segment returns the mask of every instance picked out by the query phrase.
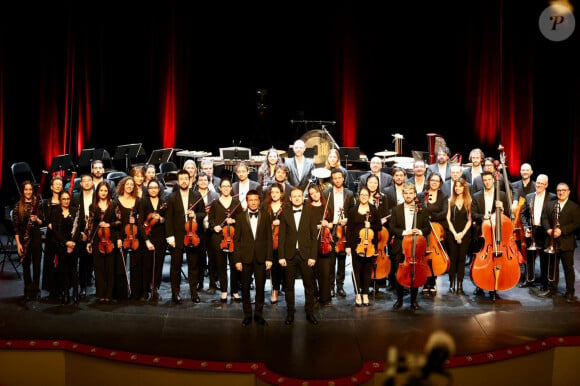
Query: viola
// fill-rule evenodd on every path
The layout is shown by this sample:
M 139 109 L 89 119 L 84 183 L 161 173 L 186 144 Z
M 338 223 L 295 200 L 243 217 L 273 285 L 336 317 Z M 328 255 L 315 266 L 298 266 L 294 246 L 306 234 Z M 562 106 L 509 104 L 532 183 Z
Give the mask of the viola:
M 193 217 L 188 217 L 188 221 L 186 221 L 185 225 L 185 229 L 186 233 L 184 239 L 184 245 L 188 247 L 196 247 L 200 244 L 200 240 L 197 234 L 198 225 L 194 215 Z M 188 211 L 193 208 L 193 204 L 191 204 L 188 209 Z
M 367 257 L 371 257 L 376 254 L 374 244 L 373 246 L 372 240 L 374 236 L 374 231 L 366 226 L 359 231 L 359 235 L 360 241 L 356 248 L 356 253 L 360 256 Z M 366 222 L 370 221 L 369 220 L 370 213 L 371 212 L 367 211 L 366 216 Z
M 144 220 L 143 226 L 145 230 L 146 235 L 150 237 L 152 229 L 159 221 L 159 220 L 158 216 L 153 216 L 158 213 L 162 210 L 167 206 L 167 203 L 163 203 L 157 210 L 148 214 L 145 221 Z
M 222 232 L 223 238 L 221 242 L 220 247 L 223 252 L 233 252 L 234 248 L 233 237 L 235 232 L 235 228 L 231 225 L 227 224 L 227 219 L 231 216 L 229 208 L 227 211 L 226 219 L 223 221 L 226 225 L 222 228 Z
M 110 238 L 110 228 L 108 227 L 99 227 L 98 231 L 97 232 L 97 236 L 99 237 L 98 248 L 100 253 L 104 254 L 108 254 L 112 252 L 114 247 L 114 245 Z
M 123 247 L 128 250 L 137 250 L 139 247 L 139 241 L 137 237 L 138 229 L 137 225 L 134 223 L 128 223 L 125 227 L 125 238 L 123 242 Z M 130 215 L 130 218 L 134 218 L 133 212 L 135 208 L 133 208 Z
M 403 237 L 402 245 L 404 256 L 404 261 L 400 263 L 396 275 L 397 281 L 403 286 L 413 288 L 417 288 L 425 285 L 428 277 L 431 276 L 430 269 L 424 258 L 426 250 L 426 246 L 427 242 L 425 236 L 414 233 Z M 417 225 L 417 214 L 421 209 L 419 200 L 416 198 L 413 225 L 414 230 Z
M 335 253 L 345 253 L 346 241 L 346 226 L 340 225 L 340 221 L 343 217 L 343 208 L 341 208 L 339 215 L 339 223 L 335 227 L 334 231 L 335 233 L 334 237 L 335 243 Z
M 443 247 L 441 242 L 444 240 L 444 227 L 439 223 L 430 221 L 431 231 L 428 236 L 427 242 L 429 249 L 426 253 L 427 259 L 431 272 L 431 276 L 438 276 L 447 272 L 450 266 L 450 260 L 447 253 Z
M 482 235 L 485 241 L 483 246 L 479 252 L 477 252 L 472 262 L 471 273 L 472 279 L 476 286 L 484 290 L 491 291 L 507 290 L 513 288 L 519 281 L 521 274 L 519 263 L 517 255 L 518 251 L 511 239 L 513 235 L 513 228 L 511 220 L 498 209 L 495 210 L 495 225 L 491 219 L 483 222 L 481 227 Z M 496 170 L 496 200 L 500 201 L 499 171 Z
M 382 279 L 386 278 L 389 274 L 391 269 L 391 262 L 386 250 L 389 238 L 389 233 L 387 229 L 383 226 L 381 230 L 378 234 L 378 254 L 376 260 L 375 266 L 372 273 L 371 279 Z

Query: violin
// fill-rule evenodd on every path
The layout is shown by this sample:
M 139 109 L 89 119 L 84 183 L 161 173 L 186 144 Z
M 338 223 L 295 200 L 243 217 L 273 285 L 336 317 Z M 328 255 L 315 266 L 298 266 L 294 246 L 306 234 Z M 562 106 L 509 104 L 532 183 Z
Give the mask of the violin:
M 396 276 L 398 282 L 403 286 L 413 288 L 417 288 L 423 286 L 426 282 L 428 277 L 431 276 L 430 269 L 426 263 L 424 258 L 427 243 L 426 238 L 422 235 L 413 233 L 404 236 L 402 243 L 403 252 L 405 257 L 403 262 L 399 264 Z M 421 208 L 419 200 L 416 197 L 415 204 L 415 208 L 413 222 L 413 229 L 417 228 L 417 215 Z
M 336 225 L 334 230 L 335 234 L 334 241 L 335 239 L 335 253 L 345 253 L 346 241 L 346 226 L 340 225 L 340 221 L 343 217 L 343 208 L 340 208 L 339 217 L 339 221 Z
M 498 209 L 495 210 L 495 225 L 492 217 L 482 223 L 481 231 L 485 241 L 483 246 L 473 259 L 471 270 L 471 277 L 476 286 L 484 290 L 490 291 L 507 290 L 512 288 L 519 282 L 521 274 L 519 263 L 517 255 L 519 252 L 511 239 L 513 235 L 513 228 L 511 220 Z M 496 184 L 495 188 L 496 200 L 500 201 L 500 187 L 499 183 L 500 179 L 499 172 L 496 164 Z
M 139 246 L 139 241 L 137 237 L 138 229 L 137 224 L 129 222 L 125 227 L 125 238 L 123 242 L 123 247 L 128 250 L 137 250 Z M 130 212 L 130 219 L 134 219 L 134 214 L 133 216 L 134 208 Z
M 111 234 L 110 227 L 99 227 L 97 231 L 97 235 L 99 239 L 98 244 L 98 249 L 101 254 L 109 254 L 113 251 L 114 245 L 110 238 Z M 104 211 L 101 214 L 101 221 L 103 221 L 104 215 Z
M 372 240 L 374 236 L 374 231 L 366 226 L 359 231 L 360 241 L 356 248 L 356 253 L 360 256 L 367 257 L 371 257 L 376 254 L 374 244 L 373 246 Z M 367 210 L 365 223 L 369 221 L 370 212 Z
M 185 228 L 186 234 L 184 238 L 184 245 L 188 247 L 196 247 L 200 244 L 200 240 L 197 234 L 197 230 L 198 226 L 195 216 L 188 217 L 188 220 L 185 224 Z M 193 204 L 191 204 L 188 209 L 188 211 L 193 208 Z
M 235 228 L 231 225 L 227 224 L 227 219 L 231 216 L 229 208 L 227 211 L 226 219 L 224 220 L 225 226 L 223 226 L 222 231 L 223 238 L 221 242 L 220 247 L 223 252 L 233 252 L 234 248 L 233 237 L 235 232 Z
M 320 254 L 325 255 L 329 254 L 332 250 L 332 238 L 330 230 L 326 227 L 321 225 L 321 228 L 319 234 L 320 241 L 319 244 L 319 252 Z
M 151 236 L 152 228 L 160 221 L 158 216 L 154 216 L 162 210 L 167 206 L 167 203 L 163 203 L 157 210 L 148 214 L 143 224 L 144 229 L 147 236 Z

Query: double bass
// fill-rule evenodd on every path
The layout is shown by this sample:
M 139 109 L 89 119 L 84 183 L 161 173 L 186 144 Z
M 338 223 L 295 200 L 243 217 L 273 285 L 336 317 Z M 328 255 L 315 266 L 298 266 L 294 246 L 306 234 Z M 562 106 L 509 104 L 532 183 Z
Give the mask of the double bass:
M 488 219 L 483 221 L 481 228 L 482 235 L 485 241 L 483 246 L 480 251 L 476 253 L 471 266 L 471 277 L 476 286 L 484 290 L 491 291 L 501 291 L 508 290 L 516 286 L 520 279 L 521 273 L 518 258 L 519 252 L 512 241 L 513 231 L 512 221 L 499 209 L 495 209 L 495 214 Z M 500 201 L 500 176 L 496 166 L 496 172 L 495 176 L 496 184 L 495 189 L 496 197 L 496 201 Z
M 427 279 L 431 274 L 429 266 L 425 261 L 426 246 L 427 242 L 425 237 L 417 233 L 413 233 L 403 236 L 402 246 L 404 255 L 404 261 L 399 264 L 396 276 L 398 282 L 403 286 L 413 288 L 421 287 L 426 284 Z M 417 229 L 417 215 L 421 209 L 420 202 L 416 197 L 415 202 L 415 208 L 413 216 L 413 229 Z
M 386 227 L 383 225 L 377 236 L 378 240 L 377 245 L 377 255 L 375 263 L 373 265 L 373 270 L 371 276 L 372 280 L 384 279 L 389 275 L 391 268 L 391 262 L 389 257 L 387 253 L 387 247 L 389 240 L 389 233 Z M 378 208 L 380 205 L 380 201 L 381 197 L 379 191 L 375 196 L 375 204 Z M 389 214 L 380 220 L 386 220 L 391 216 Z

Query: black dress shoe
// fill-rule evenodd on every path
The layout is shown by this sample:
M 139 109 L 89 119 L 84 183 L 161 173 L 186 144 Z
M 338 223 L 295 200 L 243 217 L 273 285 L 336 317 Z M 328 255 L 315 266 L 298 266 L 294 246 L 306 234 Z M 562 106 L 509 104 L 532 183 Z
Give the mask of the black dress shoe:
M 254 321 L 259 324 L 263 326 L 264 326 L 268 325 L 267 321 L 262 317 L 260 316 L 254 316 Z
M 80 295 L 79 293 L 80 298 L 85 298 L 86 296 L 86 290 L 84 287 L 82 290 L 81 288 Z
M 473 293 L 476 296 L 480 296 L 484 295 L 484 291 L 481 288 L 477 287 L 476 288 Z
M 228 299 L 227 301 L 227 297 L 225 298 L 220 298 L 220 302 L 223 303 L 227 303 Z
M 172 297 L 172 302 L 178 304 L 182 304 L 183 302 L 183 300 L 179 294 L 173 294 Z
M 491 300 L 493 301 L 501 299 L 497 292 L 495 291 L 490 291 L 489 295 Z
M 336 297 L 336 293 L 334 289 L 331 289 L 330 293 L 331 291 L 331 297 Z
M 551 289 L 549 288 L 544 291 L 539 292 L 538 295 L 538 296 L 543 297 L 552 297 L 554 291 Z
M 294 321 L 294 316 L 293 314 L 289 314 L 286 316 L 285 323 L 287 325 L 292 325 Z
M 241 302 L 242 300 L 242 298 L 238 296 L 239 297 L 234 297 L 236 296 L 232 297 L 232 300 L 235 302 Z
M 243 319 L 241 324 L 242 324 L 243 327 L 246 327 L 252 323 L 252 321 L 251 317 L 247 317 Z
M 410 308 L 413 310 L 417 310 L 420 309 L 420 308 L 419 304 L 415 301 L 414 300 L 411 304 Z
M 402 301 L 403 300 L 399 299 L 394 303 L 393 308 L 395 310 L 399 310 L 402 306 Z
M 567 303 L 571 303 L 574 302 L 575 298 L 574 293 L 567 293 L 566 296 L 566 301 Z
M 192 294 L 191 297 L 192 302 L 196 303 L 200 303 L 201 301 L 200 297 L 196 294 Z
M 313 314 L 307 314 L 306 318 L 308 322 L 309 322 L 314 325 L 318 325 L 319 323 L 319 322 Z
M 341 287 L 337 289 L 337 294 L 342 297 L 346 297 L 346 293 L 342 287 Z

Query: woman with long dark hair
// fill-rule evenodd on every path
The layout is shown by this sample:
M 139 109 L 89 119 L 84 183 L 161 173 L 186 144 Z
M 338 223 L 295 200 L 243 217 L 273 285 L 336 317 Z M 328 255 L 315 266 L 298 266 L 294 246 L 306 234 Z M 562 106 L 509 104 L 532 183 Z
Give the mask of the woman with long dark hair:
M 471 240 L 471 204 L 472 200 L 466 180 L 461 178 L 454 183 L 449 201 L 447 215 L 446 217 L 449 230 L 447 234 L 448 255 L 450 260 L 450 267 L 448 272 L 450 284 L 449 292 L 453 293 L 457 290 L 457 295 L 464 295 L 463 282 L 465 271 L 466 256 Z

